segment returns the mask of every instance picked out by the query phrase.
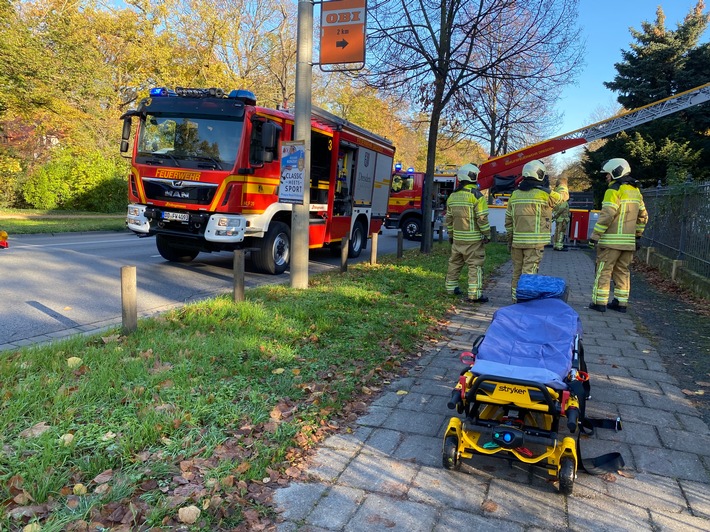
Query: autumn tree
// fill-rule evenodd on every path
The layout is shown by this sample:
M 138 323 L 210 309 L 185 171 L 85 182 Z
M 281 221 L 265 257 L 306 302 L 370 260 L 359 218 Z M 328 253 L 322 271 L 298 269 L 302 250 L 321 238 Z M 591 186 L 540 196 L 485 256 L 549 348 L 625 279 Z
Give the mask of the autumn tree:
M 441 119 L 456 95 L 485 79 L 503 79 L 513 81 L 523 78 L 543 76 L 551 68 L 567 71 L 577 49 L 576 17 L 578 0 L 479 0 L 475 1 L 447 0 L 432 2 L 425 0 L 376 2 L 370 6 L 368 14 L 370 26 L 368 36 L 370 68 L 364 75 L 374 86 L 406 95 L 431 117 L 427 137 L 427 165 L 423 199 L 432 197 L 436 152 Z M 421 249 L 424 253 L 431 250 L 432 227 L 425 223 Z M 432 206 L 430 201 L 423 201 L 424 219 L 430 219 Z M 524 69 L 513 68 L 524 65 Z

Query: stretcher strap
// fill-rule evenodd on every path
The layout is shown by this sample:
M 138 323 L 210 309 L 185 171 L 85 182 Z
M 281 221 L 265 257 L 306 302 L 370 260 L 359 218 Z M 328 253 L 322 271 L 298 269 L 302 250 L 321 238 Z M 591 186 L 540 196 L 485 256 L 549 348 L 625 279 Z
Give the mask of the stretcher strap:
M 618 431 L 622 429 L 621 419 L 617 416 L 616 420 L 606 419 L 599 419 L 583 417 L 581 421 L 577 437 L 577 455 L 579 459 L 579 466 L 587 473 L 593 475 L 599 475 L 608 472 L 615 472 L 623 469 L 625 463 L 621 454 L 617 452 L 609 453 L 593 458 L 584 459 L 582 455 L 580 438 L 582 434 L 589 435 L 593 434 L 595 428 L 599 428 L 612 429 Z

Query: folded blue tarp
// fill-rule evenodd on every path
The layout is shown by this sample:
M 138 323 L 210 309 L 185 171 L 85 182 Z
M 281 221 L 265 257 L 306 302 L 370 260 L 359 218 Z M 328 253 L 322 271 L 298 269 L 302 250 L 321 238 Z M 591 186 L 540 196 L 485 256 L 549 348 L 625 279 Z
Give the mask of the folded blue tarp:
M 481 344 L 472 369 L 474 373 L 528 380 L 560 389 L 567 388 L 563 381 L 571 369 L 572 353 L 575 335 L 582 336 L 582 327 L 578 314 L 561 299 L 548 298 L 528 301 L 501 308 L 497 310 Z
M 517 301 L 523 301 L 535 299 L 554 298 L 564 298 L 566 288 L 566 284 L 564 279 L 557 277 L 534 274 L 522 274 L 517 285 L 516 295 Z

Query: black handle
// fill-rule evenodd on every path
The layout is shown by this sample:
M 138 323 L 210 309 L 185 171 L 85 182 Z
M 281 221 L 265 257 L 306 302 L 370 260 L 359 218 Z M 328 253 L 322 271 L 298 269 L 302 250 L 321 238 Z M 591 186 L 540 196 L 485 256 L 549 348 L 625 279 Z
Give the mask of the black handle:
M 568 420 L 567 425 L 571 433 L 575 433 L 577 426 L 579 418 L 579 410 L 575 407 L 571 408 L 568 408 L 566 412 L 567 420 Z
M 452 393 L 451 400 L 447 403 L 447 407 L 452 410 L 455 409 L 458 404 L 462 403 L 461 393 L 461 389 L 454 389 Z

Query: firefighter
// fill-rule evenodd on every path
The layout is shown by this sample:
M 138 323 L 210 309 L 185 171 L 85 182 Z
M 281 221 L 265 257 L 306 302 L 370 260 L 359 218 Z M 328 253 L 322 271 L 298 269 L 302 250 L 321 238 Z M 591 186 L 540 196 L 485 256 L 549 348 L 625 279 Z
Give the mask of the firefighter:
M 562 197 L 560 202 L 553 211 L 552 219 L 555 223 L 555 233 L 553 239 L 553 249 L 557 251 L 569 251 L 564 244 L 568 229 L 570 220 L 569 199 L 569 191 L 567 185 L 568 181 L 566 177 L 559 177 L 556 181 L 554 190 Z
M 596 274 L 589 308 L 596 311 L 605 312 L 607 308 L 624 313 L 626 312 L 630 293 L 630 279 L 629 266 L 632 261 L 634 251 L 638 248 L 638 243 L 648 221 L 648 216 L 640 189 L 640 183 L 631 176 L 630 164 L 623 158 L 614 158 L 603 163 L 601 172 L 609 185 L 605 193 L 600 214 L 589 240 L 589 247 L 597 249 L 596 260 Z M 613 301 L 609 302 L 610 282 L 614 281 Z
M 485 197 L 479 190 L 476 183 L 480 168 L 473 164 L 464 164 L 457 172 L 458 187 L 447 198 L 445 222 L 452 247 L 445 283 L 447 293 L 459 296 L 462 292 L 458 285 L 460 273 L 464 265 L 468 266 L 468 301 L 478 303 L 488 302 L 488 298 L 482 295 L 483 267 L 485 256 L 485 246 L 490 240 L 490 227 L 488 219 L 488 205 Z
M 517 302 L 516 294 L 518 281 L 523 273 L 534 274 L 538 271 L 544 247 L 550 240 L 552 211 L 561 200 L 560 195 L 545 186 L 546 171 L 543 162 L 535 160 L 528 163 L 523 167 L 522 175 L 523 179 L 516 190 L 512 193 L 507 205 L 505 217 L 505 226 L 508 239 L 508 248 L 511 255 L 513 266 L 511 293 L 513 303 Z

